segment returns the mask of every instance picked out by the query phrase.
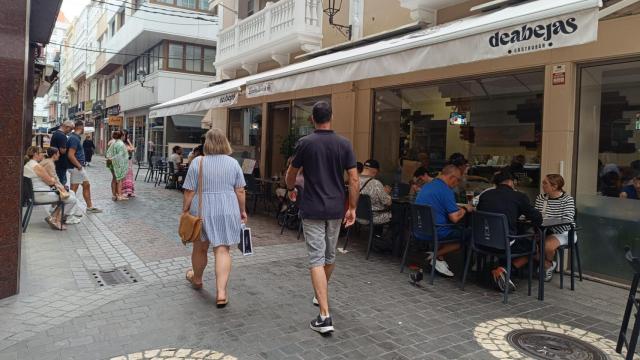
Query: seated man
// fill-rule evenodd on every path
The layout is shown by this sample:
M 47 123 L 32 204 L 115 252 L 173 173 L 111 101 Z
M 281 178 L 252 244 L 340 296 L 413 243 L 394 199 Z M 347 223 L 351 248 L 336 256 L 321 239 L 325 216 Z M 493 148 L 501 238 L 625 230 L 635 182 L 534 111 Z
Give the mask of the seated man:
M 455 195 L 452 189 L 456 188 L 459 184 L 463 175 L 461 169 L 454 165 L 447 165 L 435 179 L 423 187 L 415 201 L 416 205 L 427 205 L 431 207 L 435 218 L 436 224 L 454 224 L 459 222 L 464 217 L 466 213 L 473 211 L 473 207 L 469 205 L 458 207 L 455 200 Z M 436 251 L 436 262 L 435 271 L 444 276 L 450 277 L 454 276 L 447 263 L 444 259 L 444 255 L 456 251 L 460 249 L 460 243 L 449 243 L 445 244 L 441 244 Z M 438 227 L 437 234 L 439 240 L 450 240 L 457 239 L 466 240 L 466 235 L 461 229 L 453 227 Z M 431 264 L 433 254 L 428 254 L 427 263 Z
M 477 210 L 480 211 L 504 214 L 507 218 L 510 235 L 518 235 L 518 218 L 524 215 L 535 226 L 539 226 L 542 222 L 542 214 L 532 206 L 528 197 L 523 193 L 516 191 L 514 185 L 515 176 L 507 169 L 498 172 L 494 176 L 494 181 L 496 188 L 484 192 L 480 198 L 478 203 Z M 503 266 L 499 266 L 492 271 L 493 281 L 502 292 L 507 284 L 512 290 L 516 289 L 511 279 L 506 279 L 506 271 Z M 511 243 L 511 253 L 525 252 L 530 250 L 532 246 L 531 239 L 517 239 Z M 513 260 L 512 265 L 518 269 L 527 264 L 528 257 L 521 257 Z
M 421 166 L 414 171 L 413 178 L 411 189 L 411 193 L 414 194 L 418 193 L 425 184 L 430 183 L 433 179 L 429 174 L 426 167 Z
M 632 180 L 632 183 L 622 188 L 619 197 L 621 198 L 639 200 L 640 198 L 640 173 L 637 173 Z
M 380 167 L 379 162 L 371 158 L 364 163 L 363 170 L 359 176 L 360 186 L 360 194 L 366 195 L 370 196 L 373 213 L 373 219 L 374 225 L 382 225 L 390 222 L 391 218 L 391 211 L 390 207 L 392 203 L 392 199 L 390 194 L 391 190 L 388 186 L 384 186 L 381 181 L 375 178 L 378 175 Z M 378 233 L 382 229 L 378 228 Z

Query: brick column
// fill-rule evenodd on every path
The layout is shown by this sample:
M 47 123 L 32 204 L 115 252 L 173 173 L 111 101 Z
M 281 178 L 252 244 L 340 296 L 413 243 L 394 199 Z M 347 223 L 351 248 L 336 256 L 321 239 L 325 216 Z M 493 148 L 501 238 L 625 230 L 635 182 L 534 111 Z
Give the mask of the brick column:
M 0 299 L 19 293 L 19 281 L 21 226 L 21 206 L 20 199 L 22 176 L 24 142 L 27 138 L 26 130 L 31 131 L 31 117 L 27 110 L 32 107 L 32 98 L 27 99 L 26 87 L 28 79 L 28 38 L 29 0 L 0 0 L 0 48 L 0 109 L 0 142 L 3 146 L 3 150 L 0 154 L 0 163 L 3 169 L 0 179 L 0 203 L 4 209 L 0 213 Z

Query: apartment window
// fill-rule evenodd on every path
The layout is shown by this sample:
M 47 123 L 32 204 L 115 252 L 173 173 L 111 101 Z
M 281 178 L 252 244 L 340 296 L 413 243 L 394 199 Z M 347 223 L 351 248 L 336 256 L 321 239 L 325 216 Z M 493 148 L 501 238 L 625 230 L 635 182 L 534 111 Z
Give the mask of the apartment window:
M 112 38 L 115 34 L 116 30 L 116 21 L 115 19 L 111 21 L 109 27 L 110 31 L 110 35 Z
M 186 47 L 186 55 L 185 59 L 186 71 L 195 72 L 202 72 L 202 49 L 200 46 L 188 45 Z
M 124 72 L 120 72 L 117 76 L 118 80 L 118 86 L 119 88 L 123 88 L 125 84 L 125 79 Z
M 212 48 L 204 48 L 203 72 L 208 73 L 215 73 L 214 63 L 215 59 L 216 50 Z
M 176 0 L 155 0 L 156 3 L 165 4 L 174 5 L 175 1 Z
M 199 10 L 208 11 L 209 9 L 209 7 L 208 0 L 198 0 L 198 8 Z
M 118 14 L 117 16 L 118 20 L 118 29 L 122 28 L 123 25 L 124 27 L 125 21 L 125 11 L 123 8 Z
M 118 84 L 116 76 L 114 76 L 110 78 L 109 85 L 108 93 L 109 95 L 110 96 L 118 92 Z
M 184 46 L 181 44 L 169 43 L 169 52 L 168 67 L 174 69 L 183 69 L 184 51 Z
M 247 3 L 247 17 L 252 15 L 256 12 L 255 5 L 255 0 L 248 0 Z
M 125 74 L 126 78 L 125 79 L 125 83 L 128 84 L 136 80 L 136 64 L 135 60 L 125 66 Z
M 184 8 L 192 9 L 196 9 L 196 0 L 177 0 L 176 2 L 176 6 Z

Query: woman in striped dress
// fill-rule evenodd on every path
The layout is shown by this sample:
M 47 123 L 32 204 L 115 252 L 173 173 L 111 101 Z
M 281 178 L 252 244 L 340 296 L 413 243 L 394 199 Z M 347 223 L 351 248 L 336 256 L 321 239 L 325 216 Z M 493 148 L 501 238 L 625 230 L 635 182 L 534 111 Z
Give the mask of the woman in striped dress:
M 576 211 L 574 199 L 562 189 L 565 183 L 563 177 L 558 174 L 548 174 L 542 181 L 543 194 L 538 195 L 535 202 L 535 208 L 541 212 L 544 218 L 559 218 L 567 221 L 573 223 Z M 558 247 L 567 245 L 571 226 L 569 225 L 550 227 L 549 234 L 545 240 L 545 281 L 550 281 L 557 264 L 554 260 L 556 251 Z M 574 232 L 574 241 L 578 240 Z
M 232 152 L 230 145 L 222 130 L 215 128 L 207 132 L 204 147 L 204 156 L 199 156 L 193 160 L 189 168 L 183 186 L 184 192 L 183 213 L 188 211 L 193 215 L 198 216 L 199 209 L 197 190 L 202 185 L 202 203 L 200 216 L 203 220 L 201 241 L 194 241 L 192 255 L 192 268 L 187 271 L 186 278 L 196 290 L 202 288 L 203 273 L 207 263 L 207 254 L 210 244 L 212 244 L 215 257 L 216 286 L 217 290 L 216 303 L 217 307 L 225 307 L 228 301 L 227 284 L 231 268 L 230 246 L 238 244 L 240 240 L 241 226 L 247 219 L 245 207 L 245 184 L 244 175 L 241 168 L 236 160 L 229 156 Z M 202 162 L 202 178 L 199 184 L 199 173 Z

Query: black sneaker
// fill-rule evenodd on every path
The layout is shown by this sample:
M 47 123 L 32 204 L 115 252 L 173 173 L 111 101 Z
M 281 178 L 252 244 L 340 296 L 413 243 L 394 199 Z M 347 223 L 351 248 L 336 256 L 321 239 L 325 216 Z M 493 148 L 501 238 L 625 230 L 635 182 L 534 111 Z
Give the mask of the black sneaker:
M 498 267 L 492 271 L 492 277 L 495 285 L 500 292 L 504 292 L 505 289 L 508 285 L 508 292 L 511 293 L 515 291 L 516 287 L 512 280 L 507 278 L 506 274 L 506 270 L 502 267 Z
M 311 329 L 320 333 L 323 334 L 329 333 L 334 331 L 334 328 L 332 324 L 331 317 L 328 317 L 323 320 L 321 318 L 319 314 L 318 317 L 310 322 L 310 325 Z
M 414 273 L 412 273 L 410 274 L 410 278 L 413 283 L 416 284 L 423 280 L 423 273 L 422 269 L 421 269 Z

